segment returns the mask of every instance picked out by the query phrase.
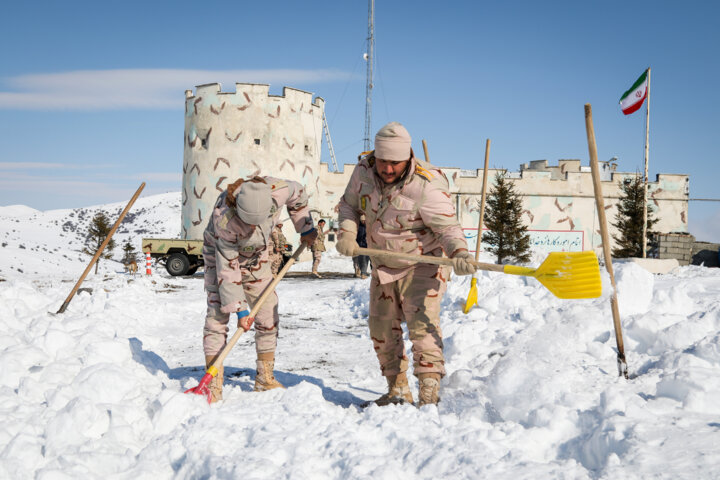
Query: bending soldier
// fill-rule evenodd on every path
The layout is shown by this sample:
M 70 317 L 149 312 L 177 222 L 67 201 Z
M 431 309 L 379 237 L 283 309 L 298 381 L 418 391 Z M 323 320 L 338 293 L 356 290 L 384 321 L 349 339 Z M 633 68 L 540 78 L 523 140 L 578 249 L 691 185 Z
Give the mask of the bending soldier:
M 205 288 L 207 292 L 207 311 L 203 333 L 203 347 L 207 366 L 213 362 L 227 341 L 229 316 L 237 316 L 238 327 L 248 330 L 254 321 L 257 358 L 257 371 L 254 390 L 259 391 L 283 387 L 274 377 L 274 360 L 279 324 L 277 295 L 274 291 L 263 304 L 253 319 L 249 317 L 250 306 L 254 303 L 272 280 L 270 261 L 270 235 L 274 221 L 280 214 L 282 207 L 286 207 L 296 231 L 301 234 L 301 241 L 309 245 L 314 242 L 316 234 L 307 204 L 307 196 L 302 186 L 297 182 L 269 177 L 254 177 L 247 180 L 240 179 L 229 185 L 226 191 L 219 195 L 204 234 L 203 256 L 205 263 Z M 219 372 L 210 385 L 213 402 L 222 399 L 223 368 L 217 365 Z

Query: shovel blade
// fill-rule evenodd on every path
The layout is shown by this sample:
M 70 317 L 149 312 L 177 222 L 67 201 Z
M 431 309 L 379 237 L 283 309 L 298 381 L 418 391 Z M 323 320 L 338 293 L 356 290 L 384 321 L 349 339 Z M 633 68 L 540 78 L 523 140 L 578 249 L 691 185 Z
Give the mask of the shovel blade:
M 470 310 L 477 302 L 477 280 L 474 276 L 471 280 L 471 287 L 465 304 L 463 310 L 466 315 Z
M 592 251 L 585 251 L 581 252 L 552 252 L 533 274 L 535 278 L 556 296 L 562 299 L 586 299 L 599 297 L 602 293 L 602 285 L 597 255 Z
M 208 404 L 212 403 L 212 395 L 210 391 L 208 386 L 211 381 L 213 377 L 211 373 L 206 373 L 201 380 L 198 386 L 189 389 L 184 392 L 185 394 L 192 393 L 197 395 L 201 395 L 206 397 Z

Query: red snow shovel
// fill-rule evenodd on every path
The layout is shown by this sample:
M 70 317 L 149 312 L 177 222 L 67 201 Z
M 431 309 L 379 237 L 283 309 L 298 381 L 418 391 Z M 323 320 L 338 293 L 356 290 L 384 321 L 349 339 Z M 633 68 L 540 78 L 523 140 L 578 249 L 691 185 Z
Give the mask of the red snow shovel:
M 253 323 L 255 316 L 267 298 L 274 290 L 277 285 L 291 267 L 297 260 L 299 256 L 306 247 L 305 243 L 301 243 L 291 257 L 273 280 L 265 289 L 253 306 L 248 316 L 241 320 L 241 328 L 238 328 L 217 357 L 207 369 L 198 386 L 186 390 L 185 393 L 191 393 L 206 396 L 209 404 L 211 401 L 211 393 L 208 387 L 213 378 L 219 374 L 216 365 L 222 365 L 226 357 L 237 342 L 242 334 L 249 330 Z

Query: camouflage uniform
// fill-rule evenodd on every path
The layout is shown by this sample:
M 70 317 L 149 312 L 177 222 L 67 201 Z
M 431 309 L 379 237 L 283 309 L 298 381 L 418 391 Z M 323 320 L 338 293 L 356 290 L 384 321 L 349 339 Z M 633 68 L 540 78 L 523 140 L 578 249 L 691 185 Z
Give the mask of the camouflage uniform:
M 451 256 L 463 249 L 467 250 L 467 244 L 450 199 L 448 181 L 440 169 L 415 158 L 411 151 L 411 157 L 403 177 L 397 183 L 385 184 L 374 169 L 375 158 L 373 153 L 361 159 L 356 166 L 339 205 L 340 234 L 355 236 L 360 215 L 366 216 L 367 244 L 369 248 L 405 253 L 438 256 L 445 254 Z M 369 322 L 370 334 L 383 375 L 389 378 L 405 372 L 409 366 L 403 343 L 401 323 L 406 321 L 412 346 L 414 374 L 445 374 L 442 335 L 439 323 L 440 304 L 450 272 L 450 268 L 426 264 L 418 264 L 396 259 L 371 257 L 373 268 L 371 281 Z
M 271 242 L 270 247 L 272 251 L 270 254 L 271 265 L 271 269 L 273 276 L 276 276 L 280 269 L 283 261 L 283 253 L 287 242 L 286 238 L 282 232 L 282 228 L 281 225 L 277 225 L 273 230 L 271 237 Z
M 282 207 L 286 206 L 295 229 L 300 234 L 314 229 L 307 202 L 307 196 L 302 185 L 296 182 L 269 177 L 262 177 L 272 188 L 272 201 L 271 216 L 262 224 L 257 226 L 245 224 L 226 203 L 227 192 L 222 193 L 217 199 L 211 217 L 204 233 L 203 255 L 205 264 L 205 288 L 207 292 L 207 311 L 203 335 L 203 346 L 206 357 L 218 354 L 224 346 L 227 338 L 230 313 L 247 311 L 272 279 L 269 257 L 269 248 L 271 227 L 281 212 Z M 273 292 L 255 316 L 255 338 L 257 354 L 274 352 L 276 347 L 279 321 L 277 305 L 277 295 Z
M 312 273 L 318 275 L 318 270 L 322 255 L 322 252 L 326 251 L 324 240 L 326 233 L 324 226 L 319 225 L 315 228 L 317 228 L 318 235 L 316 239 L 311 248 L 312 254 L 313 256 Z

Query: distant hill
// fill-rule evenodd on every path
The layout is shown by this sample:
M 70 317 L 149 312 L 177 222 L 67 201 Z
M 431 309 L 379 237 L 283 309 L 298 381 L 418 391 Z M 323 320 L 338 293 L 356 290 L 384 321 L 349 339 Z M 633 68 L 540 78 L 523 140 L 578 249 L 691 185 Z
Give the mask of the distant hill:
M 113 225 L 127 203 L 113 203 L 82 208 L 40 211 L 21 205 L 0 207 L 0 278 L 23 276 L 40 279 L 46 273 L 66 272 L 71 277 L 79 275 L 84 269 L 91 257 L 82 253 L 89 224 L 94 215 L 100 210 L 106 212 Z M 181 199 L 180 191 L 138 198 L 113 237 L 117 244 L 112 257 L 118 261 L 123 257 L 122 245 L 129 240 L 141 253 L 141 238 L 149 236 L 179 238 L 180 233 Z M 101 261 L 100 268 L 114 270 L 123 269 L 118 262 Z

